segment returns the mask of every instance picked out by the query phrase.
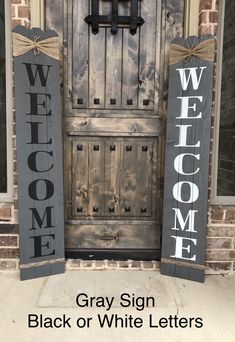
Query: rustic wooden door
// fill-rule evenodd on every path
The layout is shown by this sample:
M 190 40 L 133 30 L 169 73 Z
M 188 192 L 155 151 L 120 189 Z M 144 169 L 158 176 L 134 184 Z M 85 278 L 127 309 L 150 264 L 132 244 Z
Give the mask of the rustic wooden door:
M 128 26 L 120 24 L 116 34 L 111 34 L 110 25 L 99 25 L 99 32 L 94 34 L 91 27 L 84 20 L 91 12 L 91 2 L 87 0 L 57 1 L 46 1 L 46 12 L 47 26 L 55 28 L 59 33 L 63 42 L 64 136 L 64 166 L 66 215 L 65 246 L 69 256 L 101 258 L 156 258 L 160 248 L 160 211 L 161 206 L 160 177 L 160 157 L 159 137 L 161 133 L 161 121 L 159 111 L 160 63 L 161 1 L 145 0 L 138 1 L 139 15 L 146 21 L 137 30 L 136 34 L 132 35 Z M 123 0 L 118 2 L 118 15 L 131 16 L 131 1 Z M 112 1 L 99 0 L 99 15 L 111 16 Z

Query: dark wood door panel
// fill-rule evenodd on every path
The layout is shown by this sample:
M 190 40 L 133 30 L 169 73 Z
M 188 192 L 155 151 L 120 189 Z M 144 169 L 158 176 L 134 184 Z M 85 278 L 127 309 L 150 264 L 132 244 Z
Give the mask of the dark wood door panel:
M 71 175 L 67 180 L 67 185 L 72 190 L 67 193 L 72 196 L 67 199 L 68 203 L 68 214 L 69 218 L 89 217 L 93 218 L 98 217 L 117 217 L 121 218 L 130 217 L 136 217 L 144 219 L 152 218 L 156 219 L 159 210 L 157 210 L 159 191 L 157 183 L 157 138 L 131 138 L 109 137 L 69 137 L 69 142 L 67 146 L 66 157 L 71 168 L 66 172 Z
M 160 238 L 159 229 L 156 222 L 151 222 L 144 225 L 139 222 L 126 222 L 121 225 L 119 221 L 108 223 L 107 222 L 100 223 L 96 221 L 92 223 L 82 223 L 66 225 L 65 242 L 66 249 L 132 249 L 155 249 L 160 248 Z

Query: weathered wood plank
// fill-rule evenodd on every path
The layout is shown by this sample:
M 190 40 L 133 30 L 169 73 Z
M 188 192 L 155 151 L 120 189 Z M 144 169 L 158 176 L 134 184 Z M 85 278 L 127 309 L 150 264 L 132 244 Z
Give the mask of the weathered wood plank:
M 89 187 L 88 194 L 89 202 L 88 206 L 89 206 L 88 212 L 90 216 L 102 216 L 104 213 L 104 142 L 100 140 L 93 142 L 89 142 L 89 167 L 88 171 L 89 179 Z
M 96 36 L 92 32 L 90 27 L 89 29 L 89 87 L 89 107 L 94 108 L 104 108 L 105 104 L 105 56 L 106 34 L 106 28 L 99 28 L 99 32 Z
M 88 35 L 89 29 L 87 24 L 85 23 L 84 18 L 88 15 L 89 11 L 89 1 L 77 0 L 75 1 L 73 0 L 73 19 L 72 38 L 73 42 L 72 47 L 72 90 L 73 108 L 86 108 L 89 106 L 88 93 L 88 57 L 89 53 L 88 42 Z
M 136 199 L 137 179 L 136 180 L 137 172 L 137 142 L 134 140 L 130 140 L 128 139 L 121 144 L 121 178 L 120 182 L 121 182 L 120 194 L 121 208 L 120 208 L 122 216 L 136 216 L 136 205 L 137 197 Z
M 187 279 L 202 281 L 202 273 L 198 272 L 199 265 L 203 269 L 205 257 L 205 237 L 207 217 L 207 201 L 208 175 L 210 136 L 213 63 L 193 56 L 188 62 L 183 61 L 170 65 L 170 74 L 169 93 L 165 172 L 164 199 L 162 256 L 164 261 L 162 265 L 162 272 L 171 274 L 175 268 L 174 275 Z M 203 40 L 206 40 L 212 36 L 203 36 L 199 38 L 195 37 L 190 37 L 186 40 L 175 38 L 174 43 L 186 47 L 193 47 Z M 189 82 L 185 81 L 182 74 L 185 67 L 186 78 Z M 181 268 L 181 262 L 185 263 Z
M 105 142 L 105 180 L 104 178 L 105 184 L 105 214 L 109 216 L 116 216 L 120 214 L 120 208 L 119 204 L 120 190 L 119 191 L 120 183 L 120 142 L 115 139 L 110 139 Z
M 111 34 L 110 29 L 107 29 L 107 37 L 106 60 L 106 108 L 115 109 L 121 109 L 121 89 L 122 89 L 121 85 L 122 63 L 122 33 L 120 29 L 118 31 L 115 35 Z
M 64 258 L 64 222 L 62 156 L 61 120 L 60 99 L 59 61 L 41 53 L 35 55 L 33 50 L 14 58 L 14 62 L 16 97 L 16 118 L 18 182 L 19 206 L 20 263 L 20 267 L 31 268 L 28 273 L 28 277 L 33 278 L 45 275 L 36 265 L 43 261 L 49 265 L 52 260 Z M 39 29 L 28 30 L 22 26 L 16 26 L 13 31 L 33 41 L 36 35 L 41 40 L 58 36 L 53 30 L 44 32 Z M 55 272 L 50 266 L 46 266 L 51 275 Z M 27 279 L 23 271 L 20 279 Z M 65 268 L 63 261 L 60 270 Z M 31 269 L 32 262 L 36 266 Z
M 162 125 L 159 119 L 148 119 L 140 118 L 136 119 L 120 118 L 81 118 L 77 117 L 75 118 L 67 117 L 64 123 L 64 128 L 68 134 L 75 135 L 85 133 L 83 134 L 96 133 L 97 135 L 122 134 L 131 134 L 150 136 L 156 136 L 160 135 Z
M 122 29 L 123 31 L 123 64 L 122 87 L 122 108 L 131 110 L 137 108 L 138 92 L 138 63 L 139 41 L 139 34 L 131 35 L 128 28 Z
M 110 225 L 106 224 L 100 224 L 96 221 L 95 225 L 88 224 L 66 225 L 66 229 L 65 244 L 67 249 L 88 248 L 111 249 L 132 248 L 159 248 L 160 244 L 160 235 L 154 223 L 147 225 L 149 226 L 131 224 L 127 225 L 119 222 Z
M 145 21 L 144 25 L 140 29 L 140 50 L 139 55 L 139 89 L 138 104 L 138 108 L 145 109 L 153 109 L 154 105 L 154 89 L 155 73 L 159 71 L 155 69 L 155 64 L 156 46 L 156 23 L 157 25 L 156 16 L 157 2 L 150 0 L 146 0 L 141 2 L 141 15 Z
M 88 161 L 89 147 L 87 142 L 80 138 L 81 139 L 74 139 L 72 142 L 72 181 L 71 185 L 72 185 L 71 189 L 72 197 L 72 216 L 83 216 L 88 214 L 88 193 L 89 189 L 88 178 L 88 169 L 89 171 Z
M 137 215 L 146 216 L 151 216 L 152 212 L 152 205 L 155 206 L 156 204 L 152 195 L 152 182 L 151 176 L 152 178 L 153 151 L 153 147 L 151 142 L 147 141 L 142 141 L 138 143 L 137 150 L 137 185 L 138 185 L 136 193 L 137 211 Z M 152 202 L 153 199 L 153 204 Z

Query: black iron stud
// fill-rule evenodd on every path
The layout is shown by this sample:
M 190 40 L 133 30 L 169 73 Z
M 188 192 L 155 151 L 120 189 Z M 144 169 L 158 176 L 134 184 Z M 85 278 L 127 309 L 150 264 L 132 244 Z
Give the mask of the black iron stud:
M 96 206 L 93 207 L 93 212 L 98 212 L 99 210 L 100 209 Z
M 110 151 L 115 151 L 116 150 L 116 146 L 114 145 L 110 145 Z
M 143 152 L 147 152 L 148 150 L 148 146 L 142 146 L 142 150 Z
M 132 146 L 131 145 L 127 145 L 126 147 L 126 151 L 132 151 Z
M 82 151 L 83 149 L 83 145 L 79 144 L 78 146 L 77 144 L 77 149 L 78 151 Z
M 100 103 L 100 99 L 96 98 L 94 100 L 94 104 L 99 105 Z
M 133 104 L 133 100 L 131 99 L 127 99 L 127 105 L 132 105 Z
M 83 207 L 77 207 L 77 212 L 83 212 Z
M 146 213 L 147 212 L 147 208 L 145 207 L 143 208 L 141 208 L 141 213 Z
M 130 212 L 131 211 L 131 207 L 130 206 L 126 206 L 125 208 L 125 212 Z
M 114 207 L 109 207 L 109 212 L 114 212 L 115 211 Z
M 144 99 L 143 101 L 143 105 L 146 106 L 150 105 L 149 104 L 149 99 Z
M 83 99 L 82 98 L 78 98 L 77 100 L 77 104 L 83 104 Z
M 112 98 L 110 100 L 110 105 L 116 105 L 116 99 Z
M 93 150 L 95 151 L 99 151 L 99 145 L 94 145 Z

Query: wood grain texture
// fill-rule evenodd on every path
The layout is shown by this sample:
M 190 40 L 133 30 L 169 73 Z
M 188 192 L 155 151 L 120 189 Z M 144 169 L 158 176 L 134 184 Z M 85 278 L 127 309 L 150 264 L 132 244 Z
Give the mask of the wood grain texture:
M 103 249 L 110 248 L 115 249 L 128 248 L 126 249 L 135 248 L 139 249 L 146 248 L 159 248 L 160 244 L 160 238 L 158 233 L 157 235 L 156 225 L 153 223 L 144 226 L 137 224 L 124 224 L 120 225 L 120 222 L 112 223 L 111 225 L 107 224 L 100 224 L 97 222 L 93 225 L 88 224 L 66 225 L 66 230 L 65 243 L 67 249 L 76 249 L 85 248 L 90 249 L 94 248 Z
M 190 61 L 186 62 L 183 61 L 170 66 L 170 75 L 166 148 L 165 176 L 164 195 L 163 230 L 162 258 L 166 259 L 175 260 L 175 264 L 169 267 L 164 263 L 161 270 L 165 274 L 169 271 L 171 276 L 175 265 L 175 275 L 188 279 L 197 280 L 197 271 L 194 272 L 193 261 L 189 259 L 195 255 L 195 264 L 203 265 L 205 258 L 205 240 L 207 217 L 207 200 L 208 178 L 210 134 L 212 93 L 213 63 L 193 57 Z M 178 69 L 183 68 L 194 68 L 205 67 L 198 89 L 193 89 L 191 80 L 186 90 L 183 90 L 180 79 Z M 182 108 L 180 97 L 202 96 L 202 103 L 196 101 L 196 112 L 189 110 L 190 113 L 189 118 L 179 118 Z M 196 211 L 195 220 L 191 221 L 194 228 L 188 231 L 190 222 L 186 222 L 186 226 L 182 228 L 176 219 L 178 230 L 171 230 L 175 225 L 175 214 L 173 208 L 179 209 L 184 220 L 185 220 L 190 210 Z M 173 187 L 181 182 L 188 182 L 194 185 L 199 189 L 199 197 L 195 200 L 190 200 L 191 191 L 187 183 L 184 184 L 181 191 L 179 186 L 177 188 L 182 200 L 178 202 L 173 194 Z M 175 238 L 172 237 L 183 237 L 186 241 L 184 247 L 190 246 L 190 254 L 183 250 L 182 258 L 174 258 L 175 252 Z M 201 40 L 205 40 L 212 37 L 205 36 L 200 38 L 194 37 L 190 37 L 186 40 L 179 38 L 174 39 L 174 43 L 185 46 L 196 46 Z M 187 141 L 187 146 L 179 146 L 179 127 L 176 125 L 192 125 L 188 128 Z M 184 158 L 183 167 L 184 175 L 179 168 L 175 168 L 175 159 L 179 154 L 188 153 L 195 155 L 199 155 L 200 160 L 194 157 L 188 156 Z M 183 261 L 191 265 L 188 267 L 177 267 L 177 263 Z M 202 112 L 202 118 L 194 118 L 201 112 Z M 202 281 L 201 272 L 198 276 L 198 281 Z M 191 240 L 185 239 L 196 239 L 196 244 Z
M 49 261 L 45 267 L 50 274 L 58 272 L 49 266 L 49 262 L 55 259 L 64 258 L 64 217 L 63 194 L 62 153 L 60 95 L 59 66 L 59 61 L 53 59 L 42 53 L 36 54 L 32 51 L 14 58 L 15 85 L 16 91 L 16 119 L 18 182 L 19 206 L 20 261 L 21 266 L 44 261 Z M 39 29 L 28 30 L 22 26 L 17 26 L 13 31 L 33 40 L 35 36 L 44 39 L 58 35 L 53 31 L 43 32 Z M 34 267 L 27 271 L 27 278 L 35 278 L 45 274 L 40 268 Z M 44 73 L 48 69 L 48 76 L 44 84 L 35 73 L 37 66 L 41 66 Z M 46 208 L 51 208 L 51 219 L 47 219 L 45 212 Z M 46 181 L 51 183 L 54 190 L 49 193 Z M 29 69 L 32 70 L 34 81 L 29 81 Z M 36 95 L 39 102 L 44 100 L 43 104 L 35 102 L 32 98 Z M 27 279 L 22 270 L 21 280 Z M 32 184 L 37 184 L 33 191 Z M 64 269 L 64 262 L 59 269 Z M 38 128 L 32 128 L 36 124 Z
M 89 1 L 73 0 L 73 21 L 72 54 L 72 90 L 73 108 L 85 108 L 89 106 L 88 79 L 88 75 L 89 67 L 88 63 L 89 49 L 88 40 L 89 28 L 84 20 L 89 11 Z
M 153 1 L 143 1 L 141 7 L 141 15 L 144 19 L 145 23 L 140 29 L 140 48 L 139 55 L 140 53 L 139 64 L 139 87 L 138 108 L 145 109 L 153 109 L 154 105 L 154 89 L 155 73 L 159 71 L 156 69 L 155 62 L 156 50 L 156 27 L 157 23 L 156 18 L 157 2 Z
M 130 35 L 128 27 L 119 27 L 116 35 L 110 34 L 110 27 L 100 27 L 98 35 L 94 35 L 83 19 L 90 13 L 90 1 L 78 0 L 63 1 L 64 15 L 63 29 L 64 39 L 65 72 L 64 81 L 65 94 L 64 109 L 64 159 L 66 192 L 66 217 L 74 220 L 74 226 L 84 218 L 114 220 L 118 218 L 122 227 L 124 217 L 139 220 L 145 228 L 147 220 L 160 220 L 160 196 L 159 178 L 160 162 L 159 143 L 162 130 L 162 124 L 160 119 L 161 111 L 159 107 L 160 87 L 161 21 L 161 1 L 139 0 L 139 15 L 144 16 L 145 24 L 137 32 L 135 36 Z M 130 1 L 119 1 L 119 15 L 130 15 Z M 111 15 L 111 1 L 100 1 L 100 14 Z M 87 146 L 85 159 L 79 159 L 79 153 L 76 149 L 77 140 Z M 133 202 L 133 216 L 121 206 L 123 198 Z M 130 161 L 124 147 L 127 142 L 133 145 L 134 151 Z M 89 182 L 85 200 L 80 194 L 82 182 Z M 102 211 L 93 213 L 93 207 L 98 201 Z M 81 200 L 84 207 L 84 213 L 76 211 Z M 96 153 L 92 148 L 94 144 L 100 145 L 101 151 Z M 160 237 L 160 226 L 156 224 L 156 234 Z M 110 151 L 110 145 L 115 145 L 116 151 Z M 147 145 L 148 151 L 142 151 L 142 146 Z M 52 7 L 48 8 L 51 12 L 49 16 L 53 17 Z M 84 175 L 82 177 L 78 167 Z M 121 192 L 123 186 L 123 197 Z

